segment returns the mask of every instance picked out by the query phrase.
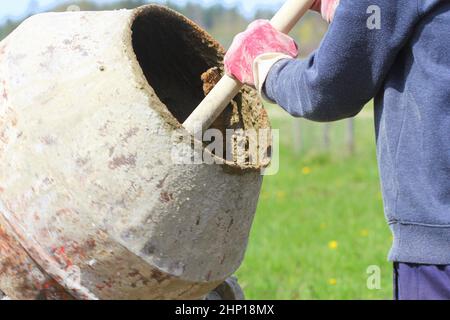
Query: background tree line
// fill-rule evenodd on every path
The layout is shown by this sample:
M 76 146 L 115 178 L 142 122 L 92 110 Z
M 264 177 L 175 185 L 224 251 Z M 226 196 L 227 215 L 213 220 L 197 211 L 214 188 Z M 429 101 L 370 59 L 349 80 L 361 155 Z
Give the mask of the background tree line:
M 240 11 L 238 7 L 226 7 L 221 4 L 217 4 L 209 6 L 203 6 L 194 2 L 189 2 L 184 5 L 179 5 L 174 1 L 166 1 L 166 5 L 183 14 L 198 23 L 209 32 L 221 43 L 226 47 L 230 45 L 234 35 L 244 30 L 249 23 L 253 20 L 263 18 L 269 19 L 275 13 L 269 10 L 259 10 L 255 12 L 253 16 L 247 17 Z M 301 45 L 302 54 L 305 55 L 312 51 L 318 45 L 320 40 L 326 29 L 326 25 L 317 14 L 310 14 L 293 30 L 292 35 Z M 114 1 L 104 4 L 99 4 L 89 1 L 72 1 L 62 2 L 53 8 L 47 11 L 66 11 L 70 5 L 77 5 L 82 10 L 94 11 L 101 10 L 110 10 L 124 8 L 131 9 L 151 2 L 143 0 L 123 0 L 121 1 Z M 27 17 L 40 12 L 31 5 L 28 12 L 24 12 L 23 19 L 13 20 L 9 19 L 0 25 L 0 40 L 4 38 L 11 32 Z

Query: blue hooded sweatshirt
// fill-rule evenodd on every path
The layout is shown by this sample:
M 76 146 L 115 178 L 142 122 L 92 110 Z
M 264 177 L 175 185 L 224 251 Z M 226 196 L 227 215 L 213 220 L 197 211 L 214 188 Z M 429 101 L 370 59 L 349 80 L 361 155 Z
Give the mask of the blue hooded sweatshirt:
M 357 115 L 371 99 L 375 98 L 375 121 L 378 157 L 386 215 L 395 237 L 389 260 L 399 262 L 444 265 L 450 265 L 450 0 L 341 0 L 334 19 L 318 50 L 305 60 L 282 60 L 272 67 L 265 84 L 265 94 L 292 115 L 320 122 L 334 121 Z

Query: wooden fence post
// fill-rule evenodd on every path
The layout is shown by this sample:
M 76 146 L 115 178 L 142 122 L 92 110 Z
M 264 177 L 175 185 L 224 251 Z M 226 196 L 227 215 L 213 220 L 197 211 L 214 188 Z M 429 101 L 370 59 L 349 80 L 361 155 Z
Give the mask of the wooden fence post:
M 331 141 L 330 137 L 331 123 L 325 123 L 323 129 L 323 138 L 324 148 L 326 152 L 328 152 L 330 151 Z
M 293 139 L 292 140 L 294 153 L 295 155 L 299 155 L 302 151 L 303 147 L 303 141 L 301 119 L 293 119 L 292 128 Z
M 349 153 L 349 154 L 353 155 L 355 151 L 355 127 L 354 129 L 355 124 L 355 120 L 356 119 L 352 118 L 348 120 L 347 127 L 347 145 Z

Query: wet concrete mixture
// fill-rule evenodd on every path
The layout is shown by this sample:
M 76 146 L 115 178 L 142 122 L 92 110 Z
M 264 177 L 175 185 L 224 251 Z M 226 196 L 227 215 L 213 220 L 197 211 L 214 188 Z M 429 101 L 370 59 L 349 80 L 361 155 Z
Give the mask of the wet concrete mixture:
M 145 10 L 139 13 L 132 25 L 134 50 L 146 78 L 158 97 L 167 107 L 180 124 L 184 122 L 216 84 L 224 74 L 223 67 L 224 48 L 198 25 L 172 10 L 154 8 L 150 10 Z M 225 135 L 227 129 L 242 130 L 270 128 L 268 116 L 256 91 L 249 87 L 244 87 L 240 94 L 236 97 L 213 124 L 211 128 L 219 129 Z

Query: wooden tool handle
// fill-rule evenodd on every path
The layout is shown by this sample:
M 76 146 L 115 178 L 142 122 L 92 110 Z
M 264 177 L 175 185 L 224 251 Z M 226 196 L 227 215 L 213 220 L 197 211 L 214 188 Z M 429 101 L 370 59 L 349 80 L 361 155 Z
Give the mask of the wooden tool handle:
M 184 123 L 183 125 L 186 130 L 194 135 L 198 130 L 207 130 L 223 111 L 234 97 L 239 93 L 242 88 L 243 84 L 235 79 L 225 75 L 216 85 L 210 93 L 205 98 Z M 314 0 L 288 0 L 271 20 L 271 24 L 279 31 L 288 34 L 300 19 L 312 6 Z

